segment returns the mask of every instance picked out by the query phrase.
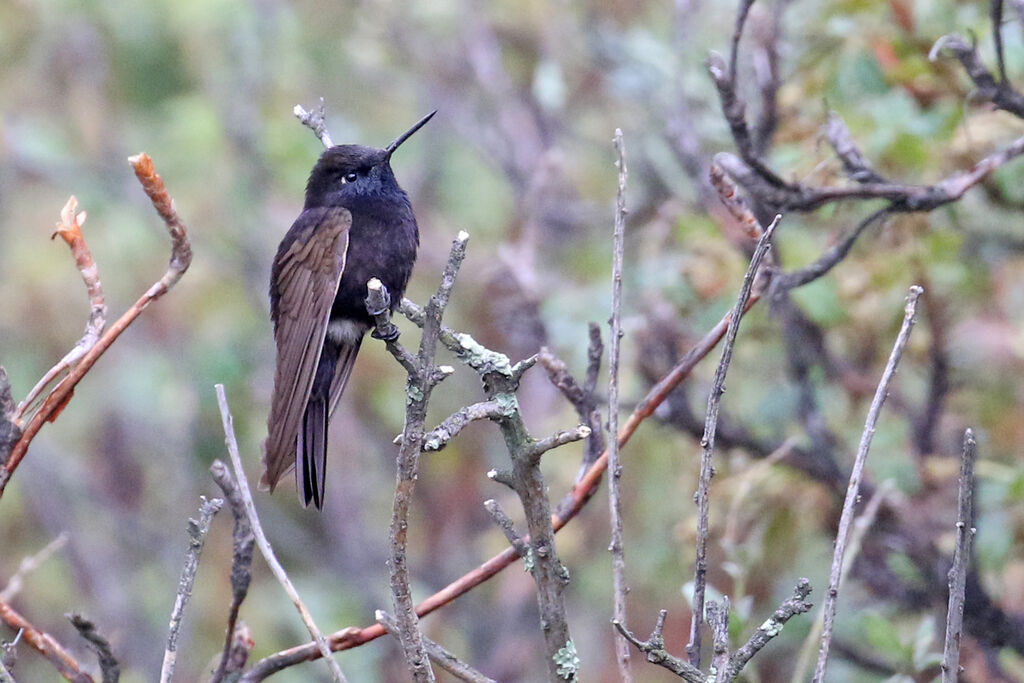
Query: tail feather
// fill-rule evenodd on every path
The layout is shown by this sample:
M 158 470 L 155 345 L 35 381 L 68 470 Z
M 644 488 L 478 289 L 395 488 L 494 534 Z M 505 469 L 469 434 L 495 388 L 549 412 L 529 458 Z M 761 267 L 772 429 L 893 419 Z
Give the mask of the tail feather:
M 311 503 L 318 509 L 322 509 L 325 486 L 328 413 L 325 398 L 312 396 L 307 404 L 297 442 L 296 475 L 300 498 L 304 506 L 308 507 Z
M 351 374 L 361 341 L 360 337 L 353 343 L 346 342 L 338 343 L 328 338 L 322 351 L 316 374 L 303 416 L 296 443 L 296 483 L 302 504 L 307 507 L 312 503 L 318 510 L 323 507 L 326 478 L 327 434 L 329 421 Z

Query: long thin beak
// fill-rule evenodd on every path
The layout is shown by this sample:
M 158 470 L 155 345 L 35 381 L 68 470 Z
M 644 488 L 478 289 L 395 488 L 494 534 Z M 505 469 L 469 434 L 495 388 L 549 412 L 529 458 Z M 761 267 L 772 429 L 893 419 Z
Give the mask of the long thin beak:
M 437 112 L 437 109 L 424 117 L 406 132 L 401 135 L 385 148 L 385 150 L 388 160 L 396 149 L 428 122 Z

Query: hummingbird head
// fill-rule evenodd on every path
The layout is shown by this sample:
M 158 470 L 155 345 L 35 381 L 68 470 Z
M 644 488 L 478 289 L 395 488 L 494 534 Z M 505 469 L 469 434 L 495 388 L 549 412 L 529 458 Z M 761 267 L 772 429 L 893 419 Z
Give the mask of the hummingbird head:
M 436 110 L 427 115 L 382 150 L 360 145 L 336 145 L 325 150 L 314 167 L 307 182 L 305 207 L 336 205 L 346 205 L 348 200 L 364 197 L 382 197 L 401 190 L 390 166 L 390 159 L 395 150 L 434 116 Z

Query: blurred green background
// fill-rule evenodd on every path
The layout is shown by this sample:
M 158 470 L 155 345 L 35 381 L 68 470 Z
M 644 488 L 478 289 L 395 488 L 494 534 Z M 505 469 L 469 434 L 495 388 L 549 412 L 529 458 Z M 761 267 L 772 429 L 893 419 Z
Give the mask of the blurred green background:
M 549 344 L 579 377 L 585 369 L 588 320 L 604 324 L 609 314 L 615 127 L 624 130 L 630 170 L 623 378 L 625 411 L 644 394 L 649 375 L 697 339 L 733 302 L 746 262 L 716 221 L 723 213 L 698 176 L 714 153 L 733 149 L 703 62 L 709 50 L 727 51 L 735 4 L 691 0 L 350 2 L 215 1 L 96 2 L 0 0 L 0 357 L 19 399 L 80 336 L 88 311 L 86 295 L 65 245 L 47 239 L 70 193 L 89 214 L 83 229 L 101 272 L 112 321 L 163 273 L 169 252 L 167 235 L 125 162 L 130 153 L 149 152 L 190 230 L 195 258 L 178 287 L 144 313 L 86 377 L 61 419 L 43 429 L 0 503 L 0 586 L 21 561 L 65 530 L 69 545 L 31 576 L 13 605 L 91 664 L 93 659 L 61 615 L 82 610 L 110 638 L 128 683 L 156 678 L 186 543 L 185 526 L 202 496 L 216 495 L 206 469 L 225 449 L 212 385 L 225 383 L 251 481 L 256 480 L 274 369 L 266 285 L 276 245 L 301 208 L 304 182 L 322 147 L 290 112 L 324 98 L 333 140 L 383 146 L 432 108 L 440 112 L 392 161 L 419 217 L 423 246 L 408 296 L 422 302 L 435 287 L 452 237 L 466 229 L 472 241 L 446 320 L 516 360 Z M 1008 611 L 1024 612 L 1024 415 L 1020 374 L 1024 361 L 1024 163 L 1011 163 L 959 203 L 927 215 L 901 216 L 867 235 L 840 268 L 794 296 L 806 316 L 824 329 L 832 353 L 873 383 L 881 372 L 910 283 L 924 284 L 930 298 L 875 440 L 870 477 L 894 480 L 905 502 L 929 518 L 941 549 L 950 549 L 956 458 L 963 427 L 975 426 L 981 446 L 978 559 L 987 591 Z M 935 182 L 1023 132 L 1020 120 L 970 105 L 970 85 L 955 63 L 926 61 L 930 45 L 943 33 L 976 31 L 986 59 L 992 54 L 986 2 L 826 0 L 755 4 L 739 74 L 753 114 L 774 16 L 781 8 L 779 127 L 769 159 L 783 176 L 818 184 L 839 181 L 840 167 L 816 134 L 829 108 L 839 112 L 880 172 L 907 182 Z M 324 631 L 371 623 L 374 608 L 390 608 L 385 564 L 395 448 L 403 417 L 403 374 L 378 343 L 368 342 L 334 423 L 326 510 L 302 511 L 288 485 L 256 500 L 275 548 Z M 806 574 L 820 601 L 831 551 L 830 499 L 822 488 L 787 467 L 753 470 L 750 454 L 740 448 L 721 452 L 713 499 L 714 588 L 734 600 L 734 639 L 745 639 Z M 697 442 L 671 425 L 650 420 L 623 452 L 631 628 L 646 635 L 659 608 L 669 609 L 668 646 L 682 655 L 688 629 Z M 469 428 L 444 453 L 424 456 L 410 536 L 416 597 L 425 597 L 506 546 L 480 503 L 494 496 L 517 514 L 516 501 L 484 475 L 506 457 L 496 430 L 483 423 Z M 500 681 L 538 681 L 543 675 L 532 581 L 517 566 L 424 622 L 425 632 Z M 862 682 L 921 673 L 926 653 L 941 650 L 943 615 L 878 598 L 853 581 L 840 600 L 839 638 L 885 664 L 872 672 L 837 654 L 829 680 Z M 777 321 L 760 305 L 741 330 L 723 411 L 760 439 L 805 441 Z M 570 573 L 570 622 L 587 680 L 612 680 L 611 597 L 604 490 L 558 539 Z M 199 680 L 219 651 L 229 602 L 230 520 L 226 511 L 214 522 L 186 618 L 176 681 Z M 255 639 L 254 659 L 307 640 L 291 605 L 258 557 L 252 591 L 241 612 Z M 778 235 L 780 259 L 789 269 L 809 262 L 874 207 L 847 205 L 786 217 Z M 832 375 L 811 376 L 845 470 L 856 446 L 870 394 L 853 394 Z M 930 453 L 913 455 L 911 419 L 928 391 L 929 352 L 938 333 L 949 356 L 952 386 Z M 536 436 L 574 425 L 577 417 L 537 369 L 524 385 L 521 405 Z M 352 681 L 404 681 L 399 648 L 384 639 L 338 656 Z M 758 659 L 750 680 L 785 681 L 810 620 L 798 617 Z M 481 396 L 476 375 L 463 368 L 433 394 L 432 423 Z M 545 466 L 555 501 L 573 484 L 581 446 L 549 453 Z M 690 406 L 700 416 L 717 352 L 686 385 Z M 22 645 L 18 680 L 55 680 L 53 669 Z M 1005 29 L 1011 78 L 1024 72 L 1019 24 Z M 306 664 L 274 677 L 282 681 L 322 680 L 322 664 Z M 674 680 L 636 656 L 637 680 Z M 1024 677 L 1020 655 L 1004 651 L 1001 664 Z

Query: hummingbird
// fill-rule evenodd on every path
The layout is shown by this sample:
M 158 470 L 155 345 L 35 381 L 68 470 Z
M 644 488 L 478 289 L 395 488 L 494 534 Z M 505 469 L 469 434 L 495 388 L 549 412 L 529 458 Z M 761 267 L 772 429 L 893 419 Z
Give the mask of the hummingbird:
M 417 223 L 408 194 L 399 186 L 389 161 L 395 151 L 435 115 L 430 113 L 383 149 L 351 144 L 332 146 L 324 151 L 312 169 L 306 186 L 304 208 L 281 242 L 272 265 L 269 295 L 276 348 L 276 366 L 261 484 L 272 491 L 286 473 L 294 467 L 300 502 L 321 509 L 324 501 L 328 424 L 348 381 L 365 334 L 373 327 L 373 319 L 366 309 L 367 281 L 377 277 L 390 292 L 392 313 L 400 304 L 416 259 L 420 239 Z

